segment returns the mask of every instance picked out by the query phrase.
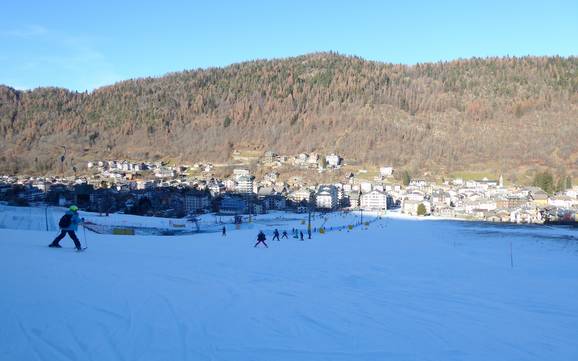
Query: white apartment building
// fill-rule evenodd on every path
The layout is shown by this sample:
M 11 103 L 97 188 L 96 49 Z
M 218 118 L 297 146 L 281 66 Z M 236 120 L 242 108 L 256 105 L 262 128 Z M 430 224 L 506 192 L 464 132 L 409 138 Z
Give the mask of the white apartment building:
M 249 176 L 239 176 L 238 180 L 237 189 L 236 187 L 237 192 L 242 193 L 253 193 L 253 178 Z
M 335 209 L 338 205 L 338 199 L 337 188 L 333 185 L 321 185 L 318 189 L 316 196 L 316 204 L 317 208 L 330 209 Z
M 362 209 L 373 210 L 387 210 L 387 194 L 381 191 L 377 190 L 373 190 L 369 192 L 361 195 L 360 200 L 360 206 Z

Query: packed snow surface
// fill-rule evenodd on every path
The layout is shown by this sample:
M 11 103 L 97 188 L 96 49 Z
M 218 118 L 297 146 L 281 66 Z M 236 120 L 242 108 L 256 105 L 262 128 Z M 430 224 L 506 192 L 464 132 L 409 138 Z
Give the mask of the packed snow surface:
M 59 220 L 55 209 L 48 232 L 39 225 L 46 210 L 30 211 L 30 217 L 39 212 L 38 220 L 27 222 L 22 209 L 3 207 L 0 211 L 0 297 L 0 360 L 361 360 L 578 360 L 578 231 L 570 229 L 539 226 L 495 226 L 470 222 L 416 221 L 397 216 L 377 219 L 366 227 L 337 230 L 338 226 L 356 223 L 358 215 L 335 215 L 314 218 L 314 226 L 334 227 L 333 231 L 300 241 L 291 237 L 291 228 L 305 229 L 306 215 L 274 214 L 260 217 L 239 229 L 227 224 L 227 235 L 205 233 L 183 236 L 117 236 L 78 232 L 87 250 L 76 254 L 69 238 L 62 240 L 63 249 L 47 248 L 56 233 L 53 224 Z M 252 248 L 259 229 L 266 231 L 269 248 Z M 289 239 L 272 241 L 272 229 L 289 230 Z M 205 222 L 215 222 L 215 216 L 206 215 Z

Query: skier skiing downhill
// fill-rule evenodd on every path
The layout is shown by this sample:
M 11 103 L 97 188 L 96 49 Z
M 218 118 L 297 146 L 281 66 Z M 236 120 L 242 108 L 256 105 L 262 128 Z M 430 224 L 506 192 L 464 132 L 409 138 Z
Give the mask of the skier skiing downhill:
M 84 221 L 80 218 L 78 212 L 78 207 L 74 205 L 71 205 L 59 222 L 59 225 L 61 232 L 53 241 L 49 246 L 53 248 L 61 248 L 59 242 L 68 234 L 74 242 L 77 252 L 82 250 L 81 244 L 75 232 L 78 230 L 78 225 Z
M 280 241 L 279 235 L 280 236 L 278 229 L 275 229 L 274 231 L 274 235 L 273 240 L 277 239 L 275 240 Z
M 257 243 L 253 246 L 256 247 L 257 247 L 258 244 L 261 243 L 267 247 L 268 249 L 268 245 L 265 243 L 266 237 L 263 231 L 260 231 L 257 237 Z

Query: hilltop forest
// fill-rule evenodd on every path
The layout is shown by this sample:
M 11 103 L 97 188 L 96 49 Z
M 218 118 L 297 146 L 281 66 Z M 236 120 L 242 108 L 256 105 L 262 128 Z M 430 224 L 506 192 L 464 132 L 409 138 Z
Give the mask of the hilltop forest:
M 83 160 L 103 158 L 143 160 L 170 159 L 177 161 L 223 161 L 230 158 L 233 150 L 274 151 L 285 154 L 314 151 L 338 153 L 348 160 L 368 165 L 390 164 L 399 169 L 445 173 L 468 170 L 489 170 L 510 175 L 547 169 L 557 174 L 576 172 L 578 162 L 578 57 L 479 58 L 413 65 L 386 64 L 333 53 L 316 53 L 287 59 L 250 61 L 221 68 L 200 69 L 168 74 L 162 77 L 134 79 L 82 93 L 59 88 L 38 88 L 28 92 L 0 85 L 0 172 L 19 173 L 43 173 L 58 169 L 61 144 L 68 147 L 67 162 L 81 166 Z

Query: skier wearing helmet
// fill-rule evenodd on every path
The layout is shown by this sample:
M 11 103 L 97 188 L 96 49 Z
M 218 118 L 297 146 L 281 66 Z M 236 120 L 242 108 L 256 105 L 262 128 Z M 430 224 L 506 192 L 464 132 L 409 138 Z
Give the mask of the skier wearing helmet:
M 80 241 L 76 235 L 75 231 L 77 231 L 79 225 L 82 221 L 78 213 L 78 207 L 72 204 L 69 208 L 59 221 L 59 225 L 61 232 L 48 247 L 61 248 L 59 242 L 65 237 L 67 233 L 71 237 L 74 242 L 75 246 L 78 251 L 82 250 Z

